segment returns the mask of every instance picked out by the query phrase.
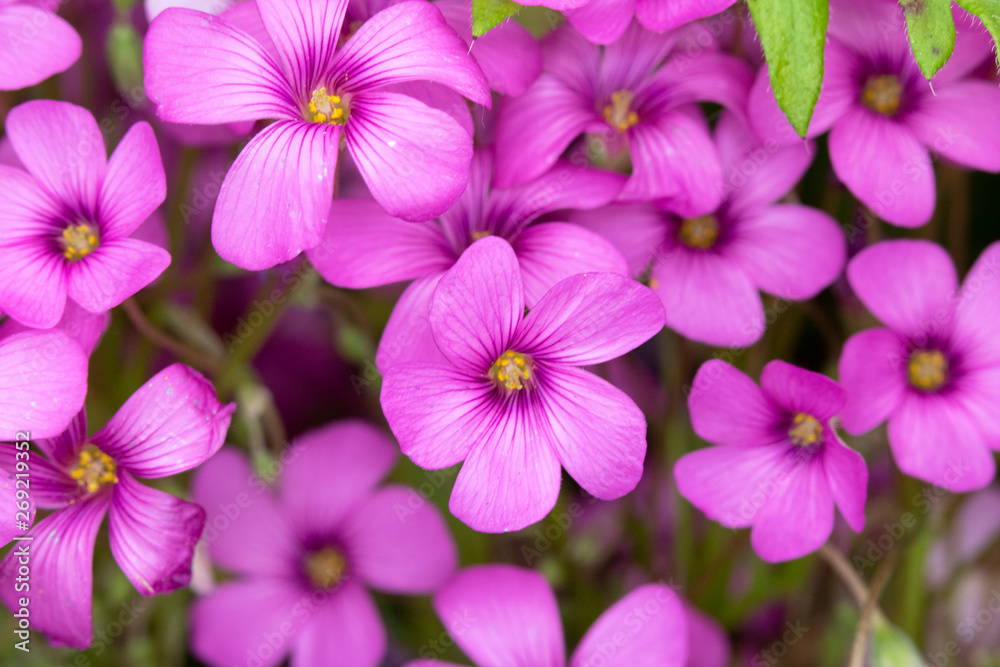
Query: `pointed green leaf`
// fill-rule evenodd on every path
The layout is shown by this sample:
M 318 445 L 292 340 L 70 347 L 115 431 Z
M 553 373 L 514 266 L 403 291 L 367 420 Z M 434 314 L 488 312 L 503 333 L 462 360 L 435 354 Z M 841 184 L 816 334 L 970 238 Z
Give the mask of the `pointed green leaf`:
M 983 23 L 993 38 L 995 45 L 1000 43 L 1000 0 L 957 0 L 959 6 L 978 17 Z M 997 55 L 998 66 L 1000 66 L 1000 51 L 994 48 Z
M 481 36 L 511 16 L 517 13 L 522 7 L 518 4 L 510 0 L 472 0 L 472 30 L 475 37 Z
M 820 90 L 824 72 L 823 55 L 828 17 L 828 0 L 748 0 L 750 10 L 764 49 L 773 90 L 778 104 L 798 133 L 805 136 Z
M 947 61 L 953 52 L 956 38 L 956 30 L 951 11 L 951 0 L 899 0 L 904 12 L 910 44 L 914 55 L 923 75 L 929 80 Z

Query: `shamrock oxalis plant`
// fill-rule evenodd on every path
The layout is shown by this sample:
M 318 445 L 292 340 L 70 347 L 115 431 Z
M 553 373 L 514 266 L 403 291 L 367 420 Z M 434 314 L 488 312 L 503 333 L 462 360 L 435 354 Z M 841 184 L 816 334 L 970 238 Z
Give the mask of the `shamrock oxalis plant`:
M 1000 665 L 1000 229 L 997 225 L 1000 152 L 999 2 L 980 0 L 0 0 L 0 665 L 292 667 L 684 667 Z

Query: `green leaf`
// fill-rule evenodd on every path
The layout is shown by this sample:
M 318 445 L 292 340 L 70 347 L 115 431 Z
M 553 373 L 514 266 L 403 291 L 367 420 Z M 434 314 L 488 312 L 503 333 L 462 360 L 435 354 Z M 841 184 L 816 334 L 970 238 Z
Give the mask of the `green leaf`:
M 773 90 L 778 104 L 800 136 L 805 136 L 820 90 L 824 72 L 823 55 L 828 17 L 828 0 L 747 0 L 764 49 Z
M 1000 44 L 1000 0 L 957 0 L 959 6 L 978 17 L 983 23 L 993 38 L 995 44 Z M 1000 66 L 1000 51 L 996 49 L 998 66 Z
M 921 71 L 926 78 L 930 79 L 949 59 L 954 49 L 956 34 L 956 30 L 951 10 L 951 0 L 899 0 L 904 12 L 910 44 Z
M 108 66 L 117 91 L 124 96 L 131 96 L 137 90 L 141 91 L 143 84 L 142 40 L 132 26 L 124 23 L 115 23 L 107 35 L 106 50 Z
M 518 12 L 522 6 L 510 0 L 472 0 L 472 30 L 475 37 L 481 36 L 505 20 Z

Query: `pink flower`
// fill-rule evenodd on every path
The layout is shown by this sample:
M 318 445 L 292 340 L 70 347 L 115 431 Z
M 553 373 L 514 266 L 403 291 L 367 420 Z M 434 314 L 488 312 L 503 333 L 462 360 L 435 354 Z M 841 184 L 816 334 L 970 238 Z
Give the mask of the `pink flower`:
M 643 471 L 646 423 L 642 413 L 624 393 L 581 367 L 608 361 L 638 346 L 663 328 L 663 309 L 657 298 L 643 285 L 619 274 L 591 273 L 572 276 L 554 285 L 525 316 L 524 288 L 517 258 L 507 241 L 487 236 L 470 246 L 437 285 L 430 310 L 430 327 L 443 359 L 395 364 L 385 375 L 381 398 L 384 413 L 405 454 L 419 466 L 432 469 L 447 468 L 464 460 L 449 502 L 452 514 L 482 533 L 518 530 L 543 518 L 557 502 L 562 466 L 590 494 L 602 499 L 615 499 L 633 490 Z
M 338 49 L 347 0 L 259 0 L 256 4 L 244 3 L 233 8 L 240 23 L 192 10 L 169 8 L 154 20 L 147 35 L 144 55 L 146 86 L 162 120 L 179 123 L 220 124 L 243 121 L 276 120 L 251 139 L 225 177 L 216 205 L 212 229 L 213 244 L 223 258 L 247 269 L 263 269 L 285 261 L 320 243 L 329 214 L 341 137 L 376 200 L 392 214 L 408 220 L 429 220 L 446 210 L 464 190 L 473 149 L 470 134 L 449 114 L 391 88 L 415 81 L 432 81 L 448 86 L 482 104 L 490 105 L 489 87 L 466 46 L 431 3 L 412 1 L 390 6 L 367 21 Z
M 590 271 L 626 273 L 625 261 L 611 243 L 596 233 L 552 218 L 537 224 L 534 220 L 557 209 L 601 207 L 616 198 L 625 180 L 622 175 L 561 162 L 536 180 L 505 190 L 492 188 L 493 152 L 478 148 L 471 165 L 469 184 L 459 201 L 436 220 L 413 224 L 388 215 L 375 201 L 336 199 L 332 210 L 339 213 L 328 225 L 324 242 L 309 252 L 309 260 L 329 282 L 342 287 L 365 288 L 405 280 L 414 280 L 397 302 L 380 342 L 376 362 L 381 372 L 402 361 L 441 359 L 431 333 L 428 319 L 432 296 L 441 277 L 476 239 L 494 235 L 509 242 L 518 258 L 524 284 L 526 305 L 530 308 L 556 283 L 569 276 Z
M 994 172 L 1000 171 L 1000 116 L 993 111 L 1000 107 L 1000 91 L 994 83 L 974 80 L 967 75 L 992 53 L 988 36 L 978 21 L 974 27 L 968 14 L 955 10 L 958 33 L 954 54 L 929 83 L 920 72 L 910 50 L 902 7 L 894 0 L 832 0 L 823 87 L 807 134 L 812 138 L 829 130 L 829 154 L 836 174 L 857 198 L 887 222 L 913 228 L 928 222 L 936 205 L 934 172 L 929 150 L 966 167 Z M 775 102 L 766 67 L 761 70 L 750 94 L 749 115 L 760 138 L 795 144 L 799 140 Z
M 843 426 L 852 434 L 863 434 L 888 419 L 888 437 L 897 465 L 905 473 L 955 492 L 984 488 L 996 476 L 992 450 L 1000 449 L 1000 328 L 1000 243 L 991 244 L 978 260 L 960 289 L 952 259 L 942 247 L 927 241 L 898 240 L 881 242 L 862 251 L 849 263 L 847 274 L 852 288 L 864 304 L 887 327 L 866 330 L 852 336 L 845 345 L 839 364 L 840 378 L 849 398 L 842 414 Z
M 674 199 L 646 205 L 620 205 L 572 214 L 569 219 L 611 239 L 628 258 L 633 275 L 639 275 L 652 264 L 650 286 L 664 302 L 667 325 L 690 339 L 718 346 L 746 347 L 760 339 L 767 325 L 759 290 L 771 293 L 788 302 L 813 298 L 842 272 L 846 256 L 846 241 L 835 220 L 821 211 L 795 203 L 775 203 L 792 189 L 812 162 L 812 150 L 807 146 L 765 147 L 755 142 L 750 132 L 734 114 L 724 113 L 716 125 L 714 140 L 727 185 L 720 205 L 713 211 L 692 218 L 672 212 L 688 208 L 682 192 Z
M 567 663 L 562 625 L 555 595 L 544 577 L 536 572 L 506 565 L 482 565 L 464 569 L 436 593 L 433 600 L 435 609 L 456 643 L 473 662 L 483 666 L 516 665 L 548 667 L 565 667 Z M 685 665 L 693 648 L 688 646 L 687 619 L 682 603 L 670 588 L 662 584 L 648 584 L 636 588 L 604 612 L 587 631 L 568 661 L 569 667 L 657 667 Z M 453 664 L 430 660 L 408 662 L 407 667 L 459 667 Z
M 79 58 L 82 46 L 80 37 L 68 23 L 54 13 L 59 3 L 54 0 L 0 0 L 0 33 L 3 37 L 3 47 L 0 51 L 0 90 L 16 90 L 37 84 L 51 76 L 67 69 Z
M 16 589 L 18 558 L 10 552 L 0 565 L 0 598 L 12 610 L 20 607 L 20 597 L 30 599 L 31 626 L 45 633 L 52 645 L 86 649 L 91 643 L 92 560 L 96 535 L 106 513 L 109 517 L 109 540 L 113 556 L 138 591 L 147 596 L 171 591 L 188 584 L 193 548 L 201 532 L 205 514 L 200 507 L 139 483 L 136 477 L 159 478 L 192 469 L 213 455 L 222 444 L 235 406 L 218 404 L 212 384 L 190 369 L 177 363 L 163 370 L 132 395 L 104 428 L 88 438 L 83 410 L 60 436 L 33 441 L 44 456 L 33 455 L 30 462 L 31 496 L 38 508 L 56 510 L 32 528 L 30 590 Z M 14 447 L 0 448 L 0 467 L 9 469 L 15 458 Z
M 453 573 L 457 558 L 456 547 L 439 512 L 412 488 L 396 485 L 378 486 L 397 460 L 396 446 L 380 431 L 366 422 L 340 421 L 299 437 L 282 459 L 275 492 L 253 473 L 246 459 L 235 450 L 225 449 L 196 472 L 192 496 L 209 511 L 204 538 L 213 561 L 241 575 L 196 601 L 191 613 L 192 648 L 198 658 L 212 665 L 252 664 L 267 667 L 282 663 L 289 654 L 297 667 L 320 667 L 334 662 L 345 667 L 373 667 L 383 661 L 387 647 L 386 631 L 369 589 L 405 594 L 430 593 Z
M 853 530 L 860 533 L 865 523 L 864 508 L 868 475 L 864 459 L 841 441 L 829 422 L 846 403 L 845 389 L 829 378 L 780 361 L 772 361 L 765 366 L 759 388 L 749 377 L 723 361 L 713 360 L 704 364 L 696 375 L 688 402 L 692 425 L 697 436 L 719 445 L 688 453 L 679 459 L 673 470 L 679 492 L 712 519 L 729 528 L 752 527 L 751 542 L 758 555 L 769 563 L 794 559 L 816 551 L 829 537 L 833 529 L 835 503 Z
M 544 71 L 523 95 L 505 99 L 499 112 L 496 135 L 497 158 L 495 186 L 505 188 L 532 180 L 548 170 L 575 139 L 586 134 L 598 136 L 611 155 L 628 146 L 633 170 L 621 195 L 623 199 L 645 201 L 684 193 L 688 199 L 687 215 L 698 215 L 712 210 L 720 203 L 721 166 L 711 144 L 710 130 L 696 101 L 713 101 L 741 113 L 754 75 L 745 63 L 715 50 L 707 50 L 694 57 L 681 56 L 673 50 L 685 32 L 651 33 L 634 22 L 619 40 L 605 47 L 594 46 L 569 26 L 560 27 L 543 41 Z
M 39 100 L 25 103 L 11 110 L 6 122 L 9 139 L 27 171 L 0 165 L 0 245 L 6 261 L 0 262 L 0 310 L 29 327 L 51 328 L 61 320 L 68 298 L 94 314 L 114 307 L 158 277 L 170 262 L 170 253 L 152 244 L 129 237 L 165 198 L 165 178 L 155 137 L 147 122 L 138 122 L 129 130 L 109 160 L 96 121 L 88 111 L 66 102 Z
M 627 28 L 634 14 L 639 23 L 648 30 L 659 32 L 676 28 L 686 23 L 713 15 L 723 11 L 734 4 L 736 0 L 591 0 L 580 7 L 565 9 L 566 17 L 573 26 L 590 41 L 599 44 L 610 44 L 620 38 Z M 542 1 L 546 6 L 551 6 L 549 2 Z

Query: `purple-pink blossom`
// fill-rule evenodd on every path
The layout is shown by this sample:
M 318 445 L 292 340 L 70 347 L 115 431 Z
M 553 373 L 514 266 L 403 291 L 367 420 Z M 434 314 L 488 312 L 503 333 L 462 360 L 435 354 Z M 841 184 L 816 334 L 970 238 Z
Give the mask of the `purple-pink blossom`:
M 244 268 L 263 269 L 285 261 L 320 243 L 328 219 L 342 137 L 375 199 L 393 215 L 415 221 L 431 219 L 445 211 L 464 191 L 473 148 L 470 134 L 453 116 L 400 91 L 395 87 L 424 80 L 444 85 L 482 104 L 490 105 L 489 86 L 463 40 L 451 29 L 433 3 L 413 1 L 392 5 L 367 20 L 339 47 L 347 0 L 259 0 L 238 5 L 219 17 L 188 9 L 169 8 L 154 19 L 146 38 L 144 55 L 146 87 L 161 119 L 175 123 L 222 124 L 242 121 L 275 120 L 251 139 L 225 177 L 213 215 L 212 241 L 220 256 Z
M 633 22 L 621 38 L 604 48 L 590 43 L 570 26 L 559 27 L 543 40 L 543 73 L 521 96 L 505 99 L 499 111 L 496 138 L 496 187 L 510 187 L 542 175 L 577 138 L 588 134 L 600 143 L 602 151 L 613 157 L 627 148 L 633 169 L 621 195 L 623 199 L 645 201 L 682 194 L 686 197 L 685 215 L 699 215 L 715 209 L 721 198 L 721 166 L 712 147 L 709 126 L 696 102 L 711 101 L 742 113 L 754 73 L 740 60 L 716 50 L 704 50 L 692 58 L 674 51 L 685 31 L 654 33 Z
M 537 179 L 509 189 L 492 188 L 493 152 L 479 148 L 471 163 L 469 184 L 457 203 L 434 221 L 413 224 L 388 215 L 375 201 L 343 198 L 333 202 L 334 217 L 328 225 L 323 243 L 309 252 L 309 260 L 329 282 L 343 287 L 364 288 L 406 280 L 413 280 L 396 304 L 380 341 L 376 362 L 382 373 L 397 362 L 441 360 L 428 321 L 433 292 L 443 274 L 475 240 L 494 235 L 509 242 L 518 258 L 525 294 L 525 304 L 531 309 L 545 293 L 563 278 L 590 271 L 626 274 L 627 267 L 620 253 L 604 237 L 550 215 L 545 222 L 534 223 L 541 215 L 567 208 L 585 209 L 603 206 L 617 197 L 625 180 L 621 175 L 561 162 Z
M 578 6 L 565 8 L 565 12 L 568 22 L 590 41 L 599 44 L 609 44 L 619 39 L 628 27 L 634 15 L 639 24 L 648 30 L 658 32 L 674 29 L 690 22 L 722 12 L 734 4 L 736 0 L 589 0 Z M 552 6 L 551 2 L 543 0 L 541 4 Z
M 716 445 L 681 456 L 673 470 L 679 492 L 712 519 L 729 528 L 752 527 L 751 542 L 758 555 L 769 563 L 794 559 L 816 551 L 829 537 L 833 529 L 835 504 L 851 528 L 860 533 L 865 523 L 864 509 L 868 475 L 863 457 L 843 443 L 829 421 L 842 410 L 847 398 L 843 388 L 828 377 L 776 360 L 765 365 L 759 388 L 747 375 L 721 360 L 705 362 L 696 375 L 688 401 L 692 426 L 698 436 Z
M 6 260 L 0 263 L 0 310 L 23 324 L 39 328 L 53 328 L 61 319 L 68 298 L 92 313 L 101 313 L 115 306 L 158 277 L 170 262 L 169 252 L 152 244 L 129 237 L 165 199 L 166 184 L 156 140 L 147 122 L 135 123 L 108 160 L 102 136 L 94 117 L 84 109 L 65 102 L 36 99 L 12 109 L 6 120 L 7 136 L 26 170 L 0 165 L 0 247 Z
M 832 0 L 825 56 L 825 72 L 821 92 L 807 132 L 810 138 L 831 130 L 828 140 L 831 164 L 838 177 L 859 200 L 887 222 L 906 227 L 919 227 L 930 220 L 936 201 L 936 184 L 931 152 L 966 167 L 993 172 L 1000 171 L 1000 116 L 993 111 L 1000 106 L 1000 92 L 995 83 L 976 80 L 968 74 L 993 53 L 989 37 L 982 25 L 957 8 L 954 12 L 957 31 L 955 50 L 945 66 L 928 82 L 921 73 L 908 44 L 903 10 L 896 0 Z M 759 73 L 750 96 L 748 115 L 762 139 L 797 144 L 798 138 L 774 100 L 766 65 Z
M 108 534 L 112 554 L 129 580 L 142 595 L 155 595 L 188 585 L 193 551 L 206 515 L 200 507 L 140 483 L 137 478 L 161 478 L 194 468 L 212 456 L 222 445 L 234 406 L 220 404 L 210 383 L 186 366 L 175 364 L 163 370 L 136 391 L 102 429 L 88 437 L 86 415 L 82 410 L 61 434 L 32 441 L 43 456 L 30 457 L 30 493 L 37 508 L 56 510 L 31 528 L 31 563 L 29 587 L 17 584 L 18 556 L 11 551 L 0 564 L 0 598 L 10 610 L 25 606 L 18 601 L 28 597 L 33 628 L 43 631 L 52 645 L 87 649 L 92 640 L 92 561 L 96 536 L 106 514 L 109 522 Z M 0 448 L 0 469 L 15 470 L 18 450 L 6 444 Z
M 473 528 L 487 533 L 517 530 L 542 519 L 557 502 L 562 467 L 589 493 L 601 499 L 614 499 L 632 491 L 641 476 L 646 447 L 644 416 L 631 399 L 613 385 L 578 367 L 606 362 L 638 346 L 663 328 L 663 307 L 651 290 L 620 274 L 592 273 L 574 275 L 554 285 L 525 316 L 524 286 L 516 254 L 506 241 L 488 236 L 472 244 L 437 284 L 431 305 L 430 326 L 441 357 L 393 365 L 385 375 L 381 397 L 382 408 L 404 454 L 419 466 L 432 469 L 446 468 L 464 461 L 449 502 L 452 513 Z
M 470 567 L 457 574 L 434 595 L 434 605 L 436 612 L 458 646 L 476 665 L 526 665 L 550 667 L 623 667 L 628 666 L 641 667 L 684 666 L 696 649 L 688 645 L 687 617 L 682 602 L 666 584 L 645 584 L 625 595 L 596 619 L 567 660 L 561 618 L 555 595 L 545 578 L 537 572 L 506 565 L 495 564 Z M 407 667 L 460 667 L 454 664 L 430 660 L 408 662 Z
M 664 302 L 667 326 L 692 339 L 718 346 L 747 347 L 761 338 L 768 322 L 759 291 L 775 295 L 782 303 L 812 298 L 839 276 L 846 260 L 846 241 L 835 220 L 822 211 L 795 203 L 776 203 L 796 185 L 812 161 L 812 147 L 797 145 L 783 147 L 759 145 L 747 127 L 734 113 L 724 113 L 716 125 L 714 141 L 725 180 L 722 201 L 716 209 L 693 217 L 675 213 L 688 208 L 685 193 L 651 204 L 620 204 L 601 209 L 573 213 L 569 219 L 607 237 L 625 254 L 634 276 L 650 270 L 650 286 Z
M 348 667 L 374 667 L 382 662 L 387 649 L 386 630 L 369 589 L 398 594 L 430 593 L 451 575 L 458 561 L 454 543 L 441 514 L 412 488 L 394 484 L 378 486 L 398 459 L 395 444 L 374 426 L 354 419 L 335 423 L 300 436 L 283 457 L 273 489 L 254 474 L 244 455 L 226 448 L 199 470 L 193 483 L 193 496 L 208 512 L 204 541 L 213 562 L 240 575 L 236 580 L 224 582 L 196 601 L 190 616 L 193 653 L 210 665 L 252 664 L 265 667 L 281 664 L 288 655 L 298 667 L 321 667 L 331 662 Z
M 847 403 L 841 415 L 845 429 L 854 434 L 862 434 L 888 420 L 888 440 L 898 467 L 906 474 L 957 492 L 983 488 L 995 478 L 994 451 L 1000 448 L 1000 317 L 1000 244 L 992 244 L 980 257 L 960 288 L 953 261 L 944 249 L 929 241 L 897 240 L 881 242 L 862 251 L 849 263 L 847 274 L 852 288 L 868 309 L 886 326 L 858 332 L 845 343 L 839 364 L 840 381 L 847 391 Z

